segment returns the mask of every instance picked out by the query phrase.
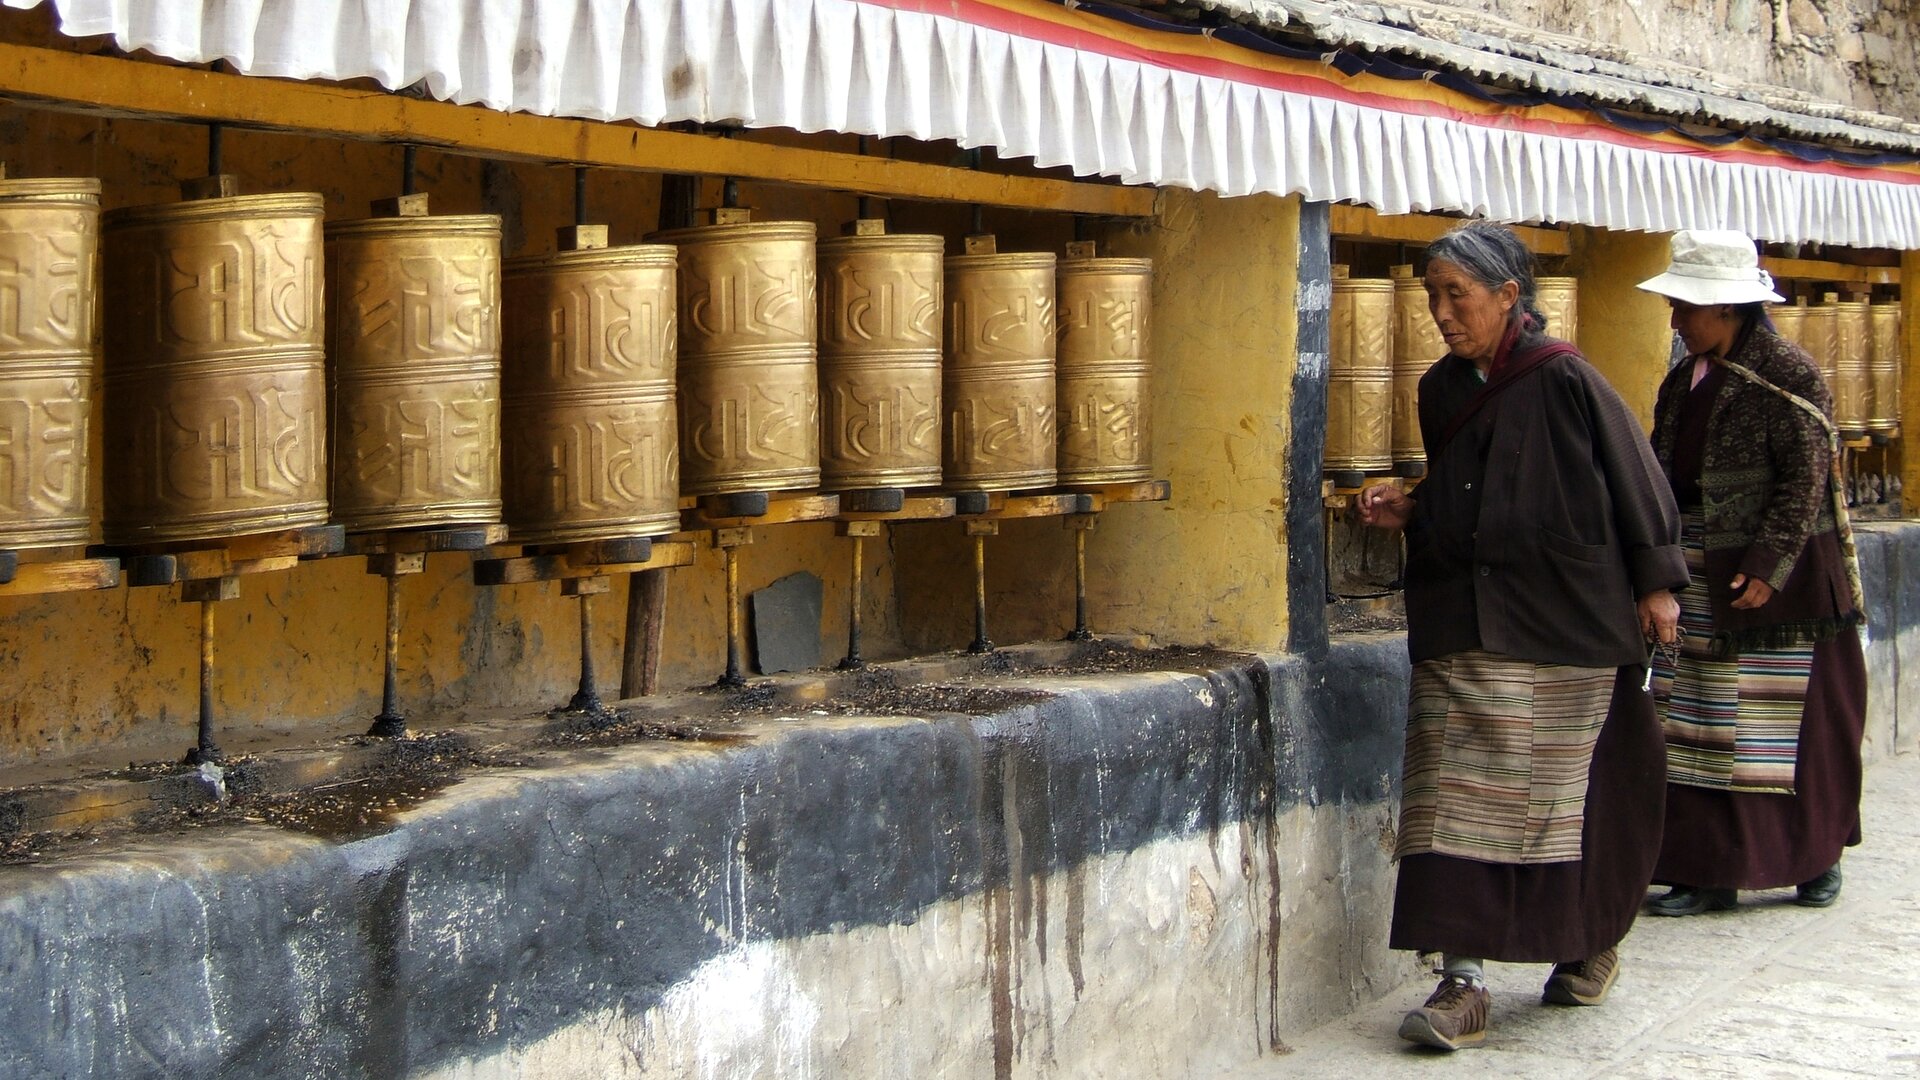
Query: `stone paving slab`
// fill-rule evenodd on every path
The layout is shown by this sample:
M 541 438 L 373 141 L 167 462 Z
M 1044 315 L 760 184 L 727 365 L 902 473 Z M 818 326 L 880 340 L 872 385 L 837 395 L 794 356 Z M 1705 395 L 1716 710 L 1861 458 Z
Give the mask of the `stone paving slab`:
M 1273 1080 L 1284 1077 L 1367 1080 L 1402 1075 L 1655 1080 L 1758 1080 L 1920 1076 L 1920 753 L 1881 761 L 1868 775 L 1862 846 L 1848 852 L 1846 889 L 1834 908 L 1813 911 L 1791 904 L 1791 889 L 1744 895 L 1738 911 L 1679 919 L 1641 918 L 1623 945 L 1624 967 L 1607 1005 L 1595 1010 L 1540 1006 L 1537 996 L 1550 966 L 1490 964 L 1487 971 L 1495 1002 L 1487 1044 L 1448 1055 L 1411 1046 L 1395 1037 L 1399 1019 L 1432 989 L 1424 979 L 1296 1041 L 1293 1050 L 1224 1075 L 1226 1080 Z

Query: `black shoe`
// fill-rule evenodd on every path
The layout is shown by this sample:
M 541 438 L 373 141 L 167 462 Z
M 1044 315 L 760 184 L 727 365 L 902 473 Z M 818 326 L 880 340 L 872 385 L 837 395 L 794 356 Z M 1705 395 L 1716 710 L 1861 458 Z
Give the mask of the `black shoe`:
M 1646 909 L 1650 914 L 1662 916 L 1690 916 L 1712 911 L 1733 910 L 1737 905 L 1737 891 L 1732 889 L 1697 888 L 1688 886 L 1674 886 L 1666 895 L 1646 902 Z
M 1829 906 L 1835 902 L 1840 894 L 1843 878 L 1841 866 L 1837 863 L 1818 877 L 1798 886 L 1795 901 L 1800 906 L 1822 908 Z

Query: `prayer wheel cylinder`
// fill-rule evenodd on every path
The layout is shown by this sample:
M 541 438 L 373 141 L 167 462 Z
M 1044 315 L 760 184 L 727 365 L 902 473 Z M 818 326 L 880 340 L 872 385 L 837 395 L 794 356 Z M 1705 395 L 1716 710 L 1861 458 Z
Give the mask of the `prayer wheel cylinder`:
M 1152 478 L 1149 398 L 1152 265 L 1151 259 L 1086 257 L 1063 260 L 1057 268 L 1058 334 L 1057 369 L 1058 483 L 1090 485 L 1141 482 Z
M 820 317 L 819 370 L 822 415 L 821 487 L 828 491 L 886 487 L 936 487 L 941 481 L 941 324 L 944 240 L 941 236 L 866 234 L 819 241 Z
M 1901 350 L 1901 319 L 1899 303 L 1872 304 L 1869 313 L 1870 332 L 1868 432 L 1889 435 L 1900 430 L 1902 361 Z
M 1808 308 L 1803 327 L 1802 343 L 1818 368 L 1831 394 L 1836 391 L 1836 363 L 1839 350 L 1838 294 L 1828 293 L 1825 304 Z
M 89 442 L 92 384 L 98 362 L 99 181 L 94 179 L 22 179 L 0 182 L 0 316 L 0 550 L 84 544 L 90 537 Z
M 1781 338 L 1807 349 L 1805 342 L 1806 337 L 1805 324 L 1807 309 L 1803 301 L 1793 304 L 1782 304 L 1769 309 L 1768 314 L 1774 324 L 1776 332 Z
M 321 255 L 323 197 L 315 193 L 284 193 L 230 197 L 112 211 L 103 216 L 103 276 L 109 319 L 103 320 L 105 385 L 105 540 L 121 544 L 209 539 L 322 524 L 327 520 Z
M 1390 451 L 1396 469 L 1425 464 L 1425 453 L 1418 413 L 1418 384 L 1428 368 L 1450 352 L 1428 308 L 1423 279 L 1413 276 L 1412 266 L 1394 266 L 1391 271 L 1393 283 L 1392 384 Z
M 1549 336 L 1575 343 L 1578 330 L 1578 280 L 1570 277 L 1538 277 L 1536 281 L 1536 302 L 1547 319 L 1546 332 Z
M 501 512 L 500 454 L 500 218 L 486 215 L 375 218 L 327 226 L 327 274 L 334 301 L 329 306 L 330 402 L 334 450 L 332 500 L 333 519 L 353 532 L 499 520 Z
M 943 467 L 945 486 L 960 490 L 1010 491 L 1051 487 L 1057 482 L 1056 407 L 1056 259 L 1049 253 L 978 254 L 946 258 L 945 366 L 943 384 L 946 425 Z
M 1857 301 L 1835 303 L 1838 332 L 1834 366 L 1834 421 L 1846 437 L 1857 438 L 1866 435 L 1870 409 L 1869 356 L 1871 332 L 1867 302 Z
M 1328 364 L 1328 417 L 1324 461 L 1327 470 L 1379 471 L 1392 466 L 1393 351 L 1394 285 L 1388 280 L 1346 278 L 1344 267 L 1336 267 L 1333 281 Z
M 575 250 L 506 262 L 504 279 L 503 466 L 505 516 L 514 539 L 527 542 L 566 542 L 663 534 L 679 528 L 679 459 L 675 385 L 678 342 L 676 319 L 676 249 L 665 244 Z
M 820 482 L 819 404 L 815 227 L 807 222 L 742 223 L 695 227 L 656 234 L 649 241 L 674 244 L 679 248 L 677 309 L 680 336 L 677 379 L 682 491 L 691 495 L 815 488 Z

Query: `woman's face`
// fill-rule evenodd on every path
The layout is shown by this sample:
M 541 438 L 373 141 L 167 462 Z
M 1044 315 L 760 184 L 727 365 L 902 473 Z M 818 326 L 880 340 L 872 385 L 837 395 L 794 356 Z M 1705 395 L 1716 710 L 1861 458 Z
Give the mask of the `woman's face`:
M 1430 311 L 1437 327 L 1453 353 L 1475 363 L 1483 369 L 1491 363 L 1508 325 L 1509 313 L 1518 301 L 1519 285 L 1510 279 L 1496 288 L 1489 288 L 1453 263 L 1436 259 L 1428 265 L 1423 279 Z
M 1698 306 L 1670 298 L 1671 312 L 1670 325 L 1681 337 L 1687 354 L 1697 356 L 1710 353 L 1723 356 L 1729 351 L 1738 332 L 1738 320 L 1731 305 L 1712 305 Z

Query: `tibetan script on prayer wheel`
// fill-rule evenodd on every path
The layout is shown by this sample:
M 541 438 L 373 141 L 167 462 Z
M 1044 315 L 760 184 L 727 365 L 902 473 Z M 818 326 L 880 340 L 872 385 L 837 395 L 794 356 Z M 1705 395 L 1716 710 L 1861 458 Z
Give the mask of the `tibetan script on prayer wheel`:
M 676 248 L 653 244 L 570 251 L 507 262 L 505 282 L 504 417 L 506 518 L 514 540 L 562 542 L 662 534 L 679 528 L 679 459 L 675 388 L 678 333 L 676 322 Z
M 1395 266 L 1391 270 L 1393 283 L 1392 386 L 1390 453 L 1395 467 L 1407 472 L 1409 466 L 1424 466 L 1425 451 L 1418 413 L 1418 385 L 1428 368 L 1450 352 L 1429 310 L 1423 279 L 1412 275 L 1413 266 Z
M 1333 281 L 1328 362 L 1328 417 L 1324 464 L 1330 470 L 1383 471 L 1392 465 L 1391 431 L 1393 398 L 1392 333 L 1394 314 L 1394 284 L 1385 280 L 1344 278 L 1344 267 L 1337 268 Z
M 1124 483 L 1152 479 L 1149 399 L 1152 262 L 1146 259 L 1088 257 L 1063 259 L 1058 265 L 1057 288 L 1059 330 L 1057 399 L 1059 434 L 1058 481 L 1062 485 Z
M 0 548 L 29 548 L 81 544 L 89 539 L 91 520 L 88 459 L 92 385 L 98 361 L 97 291 L 100 183 L 92 179 L 27 179 L 0 182 Z
M 1537 277 L 1536 282 L 1536 302 L 1547 321 L 1545 334 L 1572 343 L 1576 341 L 1578 330 L 1578 280 L 1570 277 Z
M 864 488 L 933 486 L 941 482 L 941 321 L 944 239 L 938 236 L 869 234 L 832 238 L 819 242 L 820 318 L 819 362 L 822 408 L 821 487 L 830 491 Z
M 334 520 L 355 531 L 500 520 L 500 218 L 488 215 L 377 218 L 342 223 L 326 228 L 329 303 L 330 405 L 334 448 L 332 506 Z
M 1834 391 L 1833 418 L 1845 437 L 1857 438 L 1867 434 L 1870 406 L 1869 362 L 1871 339 L 1868 305 L 1865 301 L 1835 303 L 1838 332 L 1834 364 Z
M 1898 303 L 1873 304 L 1870 309 L 1869 401 L 1867 427 L 1870 432 L 1877 434 L 1891 434 L 1900 430 L 1902 364 L 1900 307 Z
M 978 254 L 950 257 L 946 261 L 946 364 L 943 382 L 946 416 L 944 476 L 946 487 L 963 490 L 1019 490 L 1052 487 L 1056 480 L 1056 258 L 1048 253 Z
M 271 193 L 111 211 L 103 217 L 103 253 L 105 374 L 105 539 L 113 544 L 215 538 L 325 523 L 327 518 L 321 260 L 322 195 Z

